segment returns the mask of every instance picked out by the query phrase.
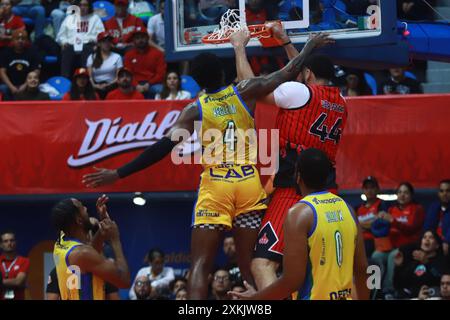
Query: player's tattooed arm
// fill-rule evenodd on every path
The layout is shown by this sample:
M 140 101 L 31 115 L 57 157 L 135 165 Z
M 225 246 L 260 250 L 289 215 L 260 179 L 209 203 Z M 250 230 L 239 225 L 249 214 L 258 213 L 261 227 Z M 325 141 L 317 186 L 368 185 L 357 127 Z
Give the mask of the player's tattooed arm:
M 111 184 L 115 182 L 120 178 L 124 178 L 132 174 L 147 168 L 161 160 L 172 151 L 175 146 L 186 138 L 189 138 L 190 134 L 183 134 L 188 132 L 188 133 L 192 134 L 194 130 L 195 121 L 200 119 L 200 110 L 196 103 L 194 102 L 185 107 L 177 121 L 163 138 L 156 143 L 148 147 L 139 155 L 135 159 L 115 170 L 95 167 L 96 172 L 84 175 L 82 182 L 85 186 L 94 188 L 105 185 Z M 171 140 L 173 134 L 181 131 L 181 134 L 177 135 L 180 139 L 176 141 Z
M 261 98 L 270 93 L 283 83 L 289 81 L 295 80 L 300 72 L 307 56 L 316 48 L 334 42 L 327 33 L 319 33 L 310 38 L 301 52 L 282 69 L 266 76 L 258 77 L 240 82 L 237 87 L 242 98 L 246 101 L 251 101 L 255 99 Z

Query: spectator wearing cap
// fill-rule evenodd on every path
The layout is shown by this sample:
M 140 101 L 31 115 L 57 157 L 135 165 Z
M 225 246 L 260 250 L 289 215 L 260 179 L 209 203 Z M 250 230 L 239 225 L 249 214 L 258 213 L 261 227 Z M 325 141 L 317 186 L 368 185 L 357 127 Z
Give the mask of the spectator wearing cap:
M 359 223 L 363 230 L 363 235 L 365 246 L 365 250 L 368 257 L 371 256 L 375 248 L 374 240 L 374 236 L 371 231 L 372 224 L 378 217 L 380 213 L 385 213 L 388 211 L 388 207 L 386 203 L 377 197 L 380 191 L 380 187 L 376 178 L 372 176 L 369 176 L 363 180 L 362 187 L 362 191 L 366 198 L 366 200 L 355 209 L 358 219 Z
M 419 241 L 420 238 L 425 216 L 423 207 L 414 201 L 414 187 L 408 182 L 401 182 L 397 189 L 397 203 L 389 208 L 387 213 L 380 213 L 379 217 L 389 223 L 389 239 L 394 249 L 389 252 L 380 252 L 376 250 L 372 255 L 372 259 L 382 270 L 383 274 L 385 274 L 383 284 L 383 292 L 388 293 L 393 291 L 394 258 L 398 253 L 398 248 L 405 245 L 409 245 Z
M 148 21 L 147 27 L 150 39 L 161 51 L 164 51 L 165 41 L 164 17 L 165 1 L 163 0 L 159 2 L 159 13 L 151 17 Z
M 426 215 L 424 227 L 424 230 L 431 230 L 436 231 L 443 241 L 443 250 L 445 255 L 449 255 L 450 231 L 450 179 L 447 179 L 440 181 L 439 186 L 438 197 L 439 199 L 431 204 L 428 209 Z
M 19 101 L 42 101 L 51 100 L 48 94 L 40 91 L 39 87 L 40 83 L 39 76 L 39 72 L 35 71 L 31 71 L 27 76 L 25 84 L 26 84 L 25 90 L 19 92 L 14 96 L 14 100 Z
M 137 27 L 132 36 L 134 47 L 127 52 L 124 58 L 124 66 L 133 73 L 134 81 L 137 90 L 143 94 L 148 99 L 152 99 L 156 93 L 160 93 L 162 89 L 162 84 L 166 70 L 166 64 L 163 53 L 159 50 L 149 45 L 149 37 L 146 28 Z
M 117 48 L 120 52 L 123 55 L 127 49 L 132 46 L 131 39 L 132 33 L 139 27 L 143 28 L 144 24 L 141 19 L 128 13 L 127 9 L 129 4 L 129 0 L 114 0 L 115 8 L 115 16 L 105 22 L 105 26 L 106 30 L 110 32 L 116 41 L 117 43 Z
M 13 32 L 12 37 L 12 47 L 4 50 L 0 60 L 0 77 L 4 84 L 5 85 L 0 85 L 0 89 L 9 100 L 14 95 L 25 90 L 26 88 L 26 79 L 28 74 L 32 71 L 40 72 L 41 63 L 39 55 L 33 50 L 29 48 L 28 34 L 26 30 L 22 29 L 18 29 Z
M 91 54 L 87 60 L 87 66 L 90 76 L 91 83 L 101 99 L 104 99 L 108 93 L 117 87 L 117 73 L 119 69 L 123 67 L 122 57 L 118 54 L 112 51 L 114 39 L 111 34 L 105 31 L 100 33 L 97 37 L 97 45 L 95 53 Z
M 175 279 L 174 272 L 173 268 L 164 266 L 164 254 L 161 250 L 157 249 L 151 249 L 148 254 L 149 266 L 147 267 L 141 268 L 138 272 L 134 282 L 129 292 L 129 296 L 131 300 L 136 300 L 136 294 L 134 289 L 136 284 L 137 279 L 142 276 L 147 276 L 151 283 L 152 291 L 155 290 L 153 295 L 158 295 L 165 291 L 168 291 L 170 283 Z
M 118 88 L 109 92 L 107 96 L 106 95 L 106 100 L 141 100 L 145 97 L 139 92 L 138 92 L 132 84 L 132 79 L 133 75 L 129 70 L 125 68 L 121 68 L 117 74 L 117 80 Z
M 20 16 L 30 18 L 34 21 L 34 30 L 35 34 L 34 38 L 37 39 L 44 34 L 44 29 L 46 21 L 45 13 L 45 9 L 41 4 L 41 0 L 12 0 L 13 7 L 12 10 L 14 14 Z
M 87 0 L 76 0 L 75 5 L 80 5 L 80 21 L 77 22 L 77 17 L 74 13 L 65 18 L 57 35 L 56 40 L 62 47 L 61 56 L 61 72 L 62 76 L 69 78 L 72 73 L 72 70 L 78 66 L 85 67 L 88 56 L 92 53 L 99 33 L 105 31 L 103 24 L 99 16 L 93 13 L 92 3 Z M 77 63 L 77 58 L 80 61 Z
M 161 93 L 157 93 L 155 97 L 156 100 L 182 100 L 191 99 L 191 95 L 190 92 L 181 89 L 181 82 L 179 73 L 175 71 L 170 71 L 166 73 Z
M 12 13 L 12 0 L 1 0 L 0 3 L 0 50 L 11 45 L 12 35 L 12 31 L 20 29 L 24 29 L 26 28 L 25 24 L 20 16 L 17 16 Z
M 76 69 L 73 77 L 72 84 L 70 91 L 64 95 L 63 100 L 67 101 L 82 100 L 98 100 L 99 98 L 91 84 L 88 70 L 85 67 Z
M 420 83 L 416 80 L 405 75 L 405 68 L 398 67 L 400 68 L 392 68 L 389 70 L 390 76 L 387 80 L 382 83 L 379 90 L 380 90 L 379 94 L 383 94 L 387 95 L 394 94 L 418 94 L 423 93 Z

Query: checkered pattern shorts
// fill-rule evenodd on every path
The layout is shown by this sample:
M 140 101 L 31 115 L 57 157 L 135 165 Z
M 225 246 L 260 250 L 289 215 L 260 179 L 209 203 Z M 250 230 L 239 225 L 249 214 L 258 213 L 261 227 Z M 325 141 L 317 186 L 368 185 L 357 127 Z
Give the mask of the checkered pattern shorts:
M 234 218 L 233 223 L 233 228 L 239 228 L 258 229 L 260 228 L 263 216 L 264 216 L 264 212 L 260 211 L 252 211 L 254 212 L 245 213 L 238 216 Z M 229 227 L 225 225 L 219 224 L 201 224 L 193 226 L 194 228 L 214 230 L 224 231 L 229 229 Z

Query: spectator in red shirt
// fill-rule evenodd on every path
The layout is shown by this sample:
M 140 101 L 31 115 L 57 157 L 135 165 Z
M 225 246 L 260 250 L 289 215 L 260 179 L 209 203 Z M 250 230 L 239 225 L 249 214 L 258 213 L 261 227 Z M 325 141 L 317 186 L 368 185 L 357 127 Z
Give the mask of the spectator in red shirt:
M 117 42 L 116 48 L 119 49 L 121 55 L 123 55 L 128 48 L 132 45 L 131 40 L 132 33 L 134 32 L 137 27 L 145 27 L 141 19 L 128 13 L 127 9 L 129 4 L 129 0 L 115 0 L 115 16 L 105 22 L 105 29 L 111 33 Z
M 425 214 L 424 208 L 413 200 L 414 192 L 413 186 L 408 182 L 402 182 L 397 189 L 397 203 L 389 208 L 388 213 L 380 214 L 379 217 L 390 222 L 390 228 L 389 237 L 393 247 L 395 249 L 389 252 L 383 252 L 375 251 L 372 256 L 372 260 L 381 267 L 382 271 L 384 270 L 385 275 L 383 283 L 383 292 L 390 295 L 393 291 L 393 280 L 395 264 L 394 260 L 399 251 L 399 247 L 412 244 L 419 241 L 424 222 Z
M 88 69 L 84 68 L 79 68 L 75 71 L 72 82 L 71 90 L 64 95 L 63 100 L 67 101 L 80 100 L 100 100 L 94 89 L 90 81 Z
M 134 47 L 127 52 L 124 58 L 124 66 L 133 73 L 134 81 L 137 90 L 143 94 L 148 99 L 152 99 L 156 93 L 160 93 L 162 89 L 162 84 L 166 70 L 166 64 L 163 53 L 157 49 L 149 45 L 149 36 L 146 29 L 147 28 L 137 27 L 132 36 Z
M 15 16 L 12 12 L 12 5 L 11 0 L 1 0 L 0 5 L 0 50 L 11 45 L 12 35 L 12 31 L 19 29 L 25 29 L 26 27 L 21 17 Z
M 14 232 L 10 231 L 5 231 L 0 235 L 2 254 L 0 257 L 0 267 L 2 282 L 2 286 L 0 286 L 0 300 L 25 300 L 25 290 L 28 270 L 29 268 L 29 259 L 18 255 L 16 251 L 16 241 Z
M 136 90 L 132 84 L 133 75 L 130 70 L 124 68 L 120 68 L 117 75 L 118 81 L 118 88 L 112 91 L 107 95 L 106 100 L 131 100 L 136 99 L 140 100 L 145 98 L 141 93 Z
M 365 246 L 366 253 L 369 258 L 371 256 L 375 248 L 374 237 L 371 231 L 371 227 L 373 222 L 377 219 L 380 213 L 386 213 L 388 210 L 387 206 L 384 201 L 383 201 L 377 197 L 380 191 L 380 187 L 376 178 L 372 176 L 367 176 L 369 177 L 365 178 L 362 184 L 362 189 L 363 193 L 366 197 L 366 201 L 356 208 L 355 212 L 356 212 L 359 222 L 363 230 L 363 235 Z

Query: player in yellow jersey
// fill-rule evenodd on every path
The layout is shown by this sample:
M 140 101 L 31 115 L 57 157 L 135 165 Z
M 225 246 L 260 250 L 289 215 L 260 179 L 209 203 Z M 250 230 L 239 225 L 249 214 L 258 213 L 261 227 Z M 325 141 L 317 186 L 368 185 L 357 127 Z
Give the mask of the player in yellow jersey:
M 250 285 L 246 284 L 248 290 L 243 293 L 229 292 L 240 299 L 285 299 L 293 292 L 296 299 L 309 300 L 339 300 L 356 298 L 365 300 L 369 298 L 369 290 L 367 286 L 367 262 L 361 230 L 353 211 L 343 199 L 327 191 L 326 186 L 327 178 L 332 166 L 325 153 L 317 149 L 312 148 L 301 152 L 298 158 L 296 169 L 296 178 L 302 194 L 307 195 L 289 210 L 284 224 L 285 240 L 285 247 L 283 261 L 283 273 L 281 277 L 267 287 L 257 292 Z
M 124 257 L 120 240 L 118 227 L 109 217 L 106 208 L 107 196 L 101 196 L 97 202 L 97 208 L 100 220 L 99 229 L 91 240 L 88 233 L 92 227 L 86 207 L 77 199 L 65 199 L 56 204 L 52 211 L 53 222 L 60 234 L 59 240 L 55 243 L 53 255 L 56 268 L 60 298 L 64 300 L 105 300 L 105 281 L 119 288 L 128 288 L 130 284 L 130 275 L 127 263 Z M 105 258 L 102 254 L 104 240 L 109 240 L 115 256 L 115 262 Z
M 328 40 L 327 35 L 319 34 L 308 42 L 302 52 L 284 68 L 267 76 L 242 81 L 236 86 L 224 84 L 224 72 L 221 60 L 215 55 L 208 53 L 199 55 L 192 61 L 191 74 L 200 86 L 206 90 L 206 94 L 202 95 L 197 101 L 186 106 L 175 124 L 161 140 L 144 150 L 136 159 L 116 170 L 102 169 L 83 177 L 83 183 L 88 187 L 96 187 L 115 182 L 120 178 L 124 178 L 157 162 L 169 154 L 176 145 L 190 136 L 179 134 L 181 130 L 193 133 L 196 121 L 201 122 L 201 137 L 203 147 L 202 162 L 204 169 L 202 174 L 198 197 L 193 213 L 191 249 L 191 271 L 188 283 L 189 299 L 206 299 L 208 292 L 208 277 L 213 268 L 214 261 L 224 230 L 232 229 L 236 240 L 237 262 L 243 278 L 248 282 L 253 283 L 250 266 L 254 247 L 263 212 L 266 206 L 263 202 L 266 196 L 256 168 L 256 143 L 251 143 L 252 135 L 245 136 L 246 131 L 255 131 L 253 116 L 257 99 L 267 95 L 282 83 L 295 79 L 300 72 L 302 63 L 315 47 Z M 171 139 L 175 135 L 184 138 Z

